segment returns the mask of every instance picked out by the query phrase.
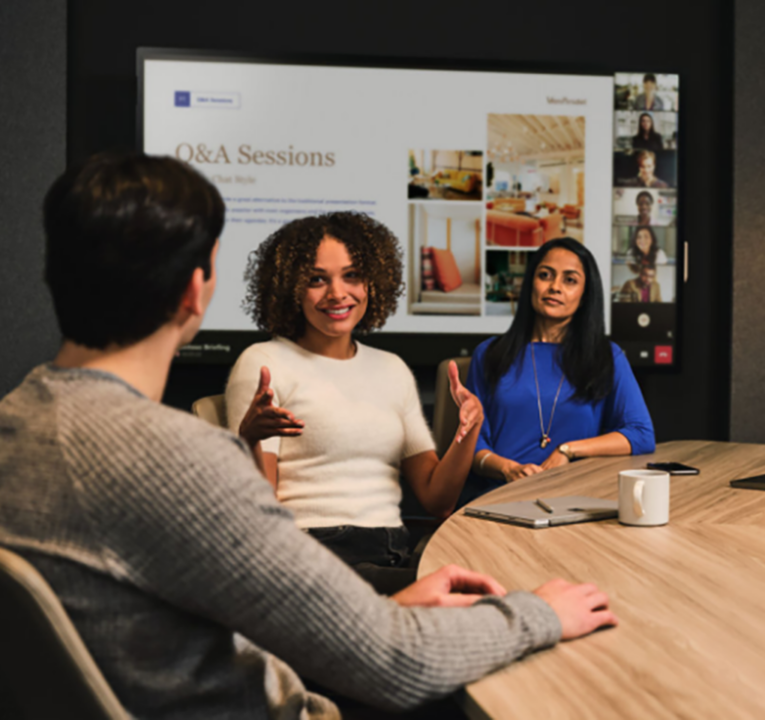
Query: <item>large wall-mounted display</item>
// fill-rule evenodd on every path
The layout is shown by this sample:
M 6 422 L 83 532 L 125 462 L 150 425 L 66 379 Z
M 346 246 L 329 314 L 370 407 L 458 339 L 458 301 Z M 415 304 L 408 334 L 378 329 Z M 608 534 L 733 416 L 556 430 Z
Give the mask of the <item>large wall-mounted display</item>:
M 676 277 L 667 278 L 676 256 L 676 83 L 671 97 L 662 84 L 643 115 L 636 109 L 642 95 L 627 99 L 617 76 L 617 113 L 614 109 L 614 76 L 549 74 L 277 62 L 141 48 L 138 61 L 140 146 L 146 153 L 171 155 L 194 165 L 219 187 L 228 209 L 218 260 L 219 286 L 198 338 L 182 352 L 186 359 L 231 362 L 256 330 L 241 307 L 245 292 L 243 275 L 248 256 L 274 229 L 300 216 L 343 210 L 368 213 L 392 229 L 401 241 L 407 291 L 382 332 L 414 344 L 449 335 L 471 337 L 470 346 L 486 335 L 503 333 L 512 321 L 527 255 L 549 239 L 570 235 L 588 246 L 595 256 L 613 302 L 606 305 L 607 326 L 630 294 L 632 279 L 642 302 L 641 274 L 629 274 L 642 263 L 629 232 L 643 228 L 636 224 L 642 152 L 654 158 L 654 177 L 665 185 L 650 184 L 652 231 L 664 230 L 659 243 L 668 261 L 655 272 L 664 302 L 675 298 Z M 644 114 L 653 120 L 644 148 L 639 143 Z M 657 112 L 657 98 L 668 105 Z

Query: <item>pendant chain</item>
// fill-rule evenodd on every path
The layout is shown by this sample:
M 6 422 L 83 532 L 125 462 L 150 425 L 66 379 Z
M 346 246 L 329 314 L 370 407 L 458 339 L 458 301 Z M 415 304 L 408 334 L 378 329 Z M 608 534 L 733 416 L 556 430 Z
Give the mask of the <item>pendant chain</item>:
M 552 425 L 554 414 L 562 387 L 565 374 L 562 373 L 561 378 L 552 407 L 550 419 L 548 424 L 547 431 L 545 431 L 544 424 L 540 390 L 538 380 L 533 341 L 531 347 L 532 360 L 537 398 L 541 434 L 540 447 L 544 448 L 552 441 L 549 434 Z

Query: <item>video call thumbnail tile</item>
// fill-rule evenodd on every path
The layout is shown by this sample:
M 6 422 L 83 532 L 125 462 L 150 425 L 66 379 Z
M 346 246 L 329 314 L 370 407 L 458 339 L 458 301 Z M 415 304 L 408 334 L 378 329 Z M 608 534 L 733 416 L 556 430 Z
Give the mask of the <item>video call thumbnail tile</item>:
M 655 74 L 651 72 L 644 73 L 617 73 L 615 77 L 615 110 L 645 110 L 658 112 L 663 111 L 677 112 L 679 108 L 678 99 L 679 76 L 675 74 Z
M 625 225 L 672 226 L 676 225 L 677 193 L 674 189 L 659 190 L 655 189 L 622 188 L 618 187 L 613 190 L 613 211 L 614 225 Z
M 660 189 L 675 188 L 677 181 L 677 152 L 670 150 L 663 150 L 655 152 L 650 150 L 639 150 L 635 151 L 619 151 L 614 153 L 614 184 L 619 187 L 634 187 Z

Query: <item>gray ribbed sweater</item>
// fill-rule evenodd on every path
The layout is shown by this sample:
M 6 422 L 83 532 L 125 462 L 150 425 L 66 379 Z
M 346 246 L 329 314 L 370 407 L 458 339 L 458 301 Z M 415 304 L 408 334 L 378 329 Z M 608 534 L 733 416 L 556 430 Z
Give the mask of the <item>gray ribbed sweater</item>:
M 140 718 L 177 719 L 333 717 L 333 704 L 303 693 L 291 669 L 339 692 L 380 707 L 406 708 L 447 693 L 512 661 L 528 651 L 555 643 L 561 634 L 558 619 L 548 605 L 532 594 L 517 591 L 504 598 L 488 598 L 467 609 L 410 609 L 381 597 L 333 555 L 297 529 L 289 512 L 276 503 L 270 486 L 255 469 L 249 451 L 238 438 L 189 415 L 157 404 L 109 373 L 39 366 L 0 405 L 0 542 L 28 557 L 52 584 L 113 689 L 131 713 Z M 248 654 L 235 650 L 232 631 L 239 632 L 255 645 Z

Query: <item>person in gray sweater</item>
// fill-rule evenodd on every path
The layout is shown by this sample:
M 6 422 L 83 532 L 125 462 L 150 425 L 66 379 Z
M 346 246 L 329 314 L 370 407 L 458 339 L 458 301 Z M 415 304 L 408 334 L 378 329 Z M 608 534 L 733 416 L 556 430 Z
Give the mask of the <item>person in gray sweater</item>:
M 174 159 L 132 155 L 97 156 L 71 169 L 55 182 L 45 199 L 46 275 L 64 340 L 55 361 L 35 369 L 0 405 L 0 543 L 29 559 L 51 584 L 114 691 L 133 717 L 150 719 L 339 718 L 335 703 L 304 688 L 301 676 L 342 695 L 382 708 L 402 710 L 442 697 L 534 650 L 617 623 L 605 594 L 595 587 L 554 580 L 533 592 L 506 592 L 493 578 L 450 565 L 388 598 L 380 596 L 339 559 L 297 528 L 289 511 L 279 505 L 246 443 L 231 433 L 160 403 L 173 356 L 197 332 L 216 285 L 215 261 L 225 210 L 217 189 L 195 171 Z

